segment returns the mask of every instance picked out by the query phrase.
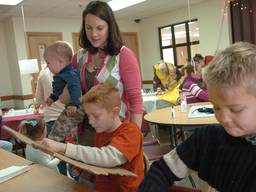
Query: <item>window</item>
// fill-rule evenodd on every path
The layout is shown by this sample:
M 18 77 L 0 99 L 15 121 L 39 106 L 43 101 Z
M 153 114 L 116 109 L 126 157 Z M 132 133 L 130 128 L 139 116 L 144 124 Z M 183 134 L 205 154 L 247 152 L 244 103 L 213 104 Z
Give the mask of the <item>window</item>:
M 161 58 L 162 60 L 173 63 L 177 66 L 181 66 L 187 63 L 187 61 L 190 61 L 194 54 L 199 52 L 199 29 L 197 20 L 190 20 L 192 21 L 187 21 L 167 26 L 161 27 L 159 29 L 160 44 Z

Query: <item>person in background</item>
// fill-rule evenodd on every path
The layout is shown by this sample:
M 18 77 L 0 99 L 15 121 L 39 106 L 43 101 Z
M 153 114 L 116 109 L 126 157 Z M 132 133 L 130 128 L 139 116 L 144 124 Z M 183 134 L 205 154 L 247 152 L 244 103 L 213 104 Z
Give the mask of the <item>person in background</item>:
M 200 72 L 201 74 L 201 71 L 205 64 L 204 62 L 204 58 L 201 54 L 197 53 L 193 58 L 193 60 L 195 64 L 196 71 Z
M 256 191 L 256 168 L 255 164 L 256 154 L 256 123 L 255 119 L 256 107 L 256 46 L 252 44 L 244 42 L 238 42 L 227 48 L 215 56 L 214 60 L 207 65 L 203 71 L 203 79 L 207 85 L 210 100 L 213 105 L 216 119 L 219 121 L 220 125 L 214 125 L 199 129 L 196 129 L 193 135 L 166 155 L 160 160 L 153 163 L 139 188 L 138 192 L 156 192 L 165 191 L 176 181 L 185 178 L 189 171 L 191 169 L 197 172 L 199 177 L 217 190 L 223 192 L 243 192 Z
M 11 142 L 3 140 L 0 140 L 0 148 L 1 148 L 8 151 L 12 152 L 13 146 L 13 144 Z M 0 99 L 0 125 L 2 122 L 2 117 L 3 113 L 2 115 L 1 102 L 1 97 Z
M 23 121 L 22 121 L 18 127 L 20 133 L 26 136 L 35 141 L 40 140 L 41 140 L 46 137 L 46 133 L 45 124 L 43 120 L 41 119 L 28 119 Z M 26 159 L 27 159 L 35 163 L 38 163 L 46 166 L 57 171 L 58 171 L 57 166 L 60 162 L 59 159 L 53 157 L 45 153 L 38 149 L 35 149 L 32 145 L 28 144 L 26 146 L 25 153 Z
M 66 42 L 62 41 L 58 41 L 46 48 L 44 54 L 44 58 L 50 71 L 54 74 L 53 79 L 52 88 L 53 86 L 53 91 L 47 99 L 46 102 L 47 105 L 51 107 L 52 103 L 58 100 L 60 95 L 62 94 L 65 87 L 67 85 L 70 97 L 70 101 L 66 110 L 67 115 L 71 116 L 74 115 L 80 104 L 79 99 L 81 95 L 81 92 L 79 76 L 76 70 L 74 70 L 71 64 L 71 60 L 73 55 L 73 50 L 71 46 Z
M 100 83 L 108 82 L 114 85 L 119 91 L 121 102 L 120 116 L 122 120 L 127 119 L 135 123 L 140 127 L 141 126 L 143 110 L 143 102 L 141 92 L 141 80 L 138 62 L 134 53 L 128 48 L 124 46 L 120 31 L 115 18 L 113 12 L 107 3 L 102 1 L 92 1 L 85 8 L 82 15 L 82 23 L 79 38 L 79 43 L 82 48 L 74 56 L 72 60 L 73 66 L 79 71 L 82 90 L 83 95 L 94 86 Z M 63 112 L 55 123 L 53 131 L 49 137 L 57 141 L 61 141 L 64 139 L 67 132 L 78 124 L 84 122 L 79 127 L 78 142 L 85 145 L 93 146 L 95 131 L 88 123 L 88 119 L 83 110 L 81 108 L 74 117 L 67 117 Z
M 90 164 L 103 167 L 114 167 L 119 166 L 128 170 L 136 174 L 138 178 L 117 175 L 101 176 L 102 175 L 95 176 L 94 183 L 94 190 L 100 192 L 112 191 L 113 192 L 128 192 L 137 191 L 137 187 L 142 180 L 144 176 L 143 138 L 141 132 L 137 124 L 128 122 L 128 121 L 121 122 L 119 115 L 121 108 L 121 101 L 119 92 L 112 84 L 106 83 L 99 84 L 90 89 L 81 99 L 81 103 L 89 119 L 89 122 L 96 131 L 96 147 L 76 145 L 69 143 L 65 144 L 48 139 L 43 139 L 42 144 L 56 152 L 64 153 L 67 156 L 84 162 Z
M 159 88 L 163 91 L 165 91 L 169 89 L 170 88 L 175 87 L 175 86 L 179 81 L 181 77 L 180 71 L 177 69 L 176 69 L 174 65 L 170 63 L 168 63 L 161 61 L 161 62 L 154 65 L 153 68 L 154 75 L 153 80 L 153 89 L 155 92 Z
M 39 73 L 38 77 L 36 90 L 35 94 L 36 108 L 37 109 L 41 107 L 44 111 L 44 120 L 46 124 L 47 130 L 47 136 L 48 136 L 56 119 L 58 118 L 61 113 L 61 112 L 65 110 L 65 104 L 63 104 L 59 99 L 50 106 L 46 105 L 45 101 L 46 101 L 49 96 L 52 92 L 53 73 L 47 67 L 43 69 Z
M 204 89 L 199 86 L 199 81 L 198 77 L 195 73 L 195 68 L 193 65 L 189 64 L 187 64 L 184 68 L 185 74 L 185 78 L 183 82 L 180 87 L 181 88 L 181 92 L 185 94 L 186 95 L 187 103 L 205 102 L 209 100 L 208 98 L 208 94 L 207 90 Z M 201 84 L 202 86 L 202 83 Z
M 35 106 L 37 110 L 39 107 L 43 107 L 44 111 L 44 121 L 46 125 L 47 131 L 47 136 L 46 134 L 47 138 L 52 129 L 53 125 L 58 117 L 60 116 L 61 112 L 65 110 L 65 106 L 66 105 L 61 102 L 63 95 L 60 95 L 60 99 L 56 101 L 49 106 L 45 103 L 50 94 L 52 93 L 53 87 L 52 88 L 53 76 L 54 74 L 50 71 L 48 67 L 46 67 L 40 71 L 37 82 L 35 97 L 36 102 Z M 58 164 L 58 166 L 59 172 L 64 175 L 67 175 L 67 172 L 66 163 L 62 161 Z

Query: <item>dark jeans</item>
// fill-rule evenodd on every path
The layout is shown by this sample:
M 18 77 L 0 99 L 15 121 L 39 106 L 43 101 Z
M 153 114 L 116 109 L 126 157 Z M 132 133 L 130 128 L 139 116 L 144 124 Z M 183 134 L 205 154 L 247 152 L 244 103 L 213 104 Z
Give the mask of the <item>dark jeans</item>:
M 47 134 L 47 138 L 50 133 L 52 129 L 53 125 L 55 121 L 50 121 L 46 122 Z

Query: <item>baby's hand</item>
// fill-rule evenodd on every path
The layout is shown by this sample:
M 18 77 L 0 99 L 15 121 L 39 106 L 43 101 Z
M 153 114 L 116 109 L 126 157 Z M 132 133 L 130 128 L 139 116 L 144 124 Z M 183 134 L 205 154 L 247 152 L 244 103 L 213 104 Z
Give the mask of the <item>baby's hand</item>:
M 77 107 L 75 106 L 68 106 L 66 110 L 66 114 L 69 116 L 74 116 L 77 110 Z
M 48 99 L 47 97 L 46 104 L 49 106 L 51 106 L 54 101 L 49 97 Z

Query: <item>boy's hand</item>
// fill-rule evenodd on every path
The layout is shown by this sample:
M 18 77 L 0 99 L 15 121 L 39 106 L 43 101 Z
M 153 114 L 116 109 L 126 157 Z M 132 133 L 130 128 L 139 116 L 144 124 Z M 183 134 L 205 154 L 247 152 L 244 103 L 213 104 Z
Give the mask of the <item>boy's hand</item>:
M 66 114 L 69 116 L 74 116 L 77 110 L 77 107 L 75 106 L 68 106 L 66 110 Z
M 47 139 L 49 138 L 44 138 L 43 140 L 36 142 L 38 143 L 49 148 L 54 152 L 65 153 L 66 149 L 66 144 L 64 143 L 57 142 L 53 140 Z
M 49 106 L 51 106 L 54 101 L 49 97 L 48 99 L 47 97 L 46 104 Z

